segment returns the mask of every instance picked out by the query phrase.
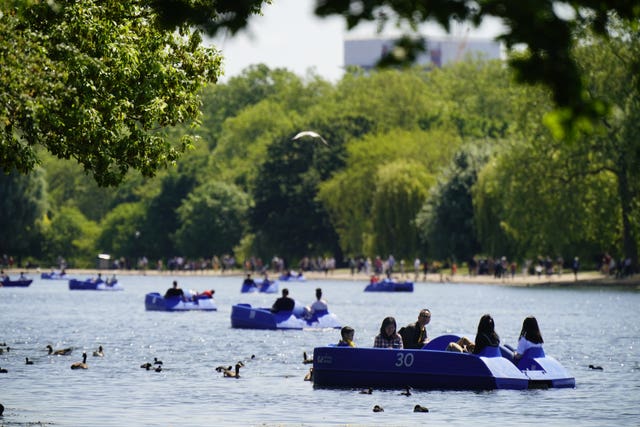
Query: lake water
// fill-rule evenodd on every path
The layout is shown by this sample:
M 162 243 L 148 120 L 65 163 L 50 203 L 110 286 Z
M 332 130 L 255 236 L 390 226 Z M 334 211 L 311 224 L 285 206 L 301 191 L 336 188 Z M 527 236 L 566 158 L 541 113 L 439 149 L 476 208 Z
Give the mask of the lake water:
M 576 389 L 510 391 L 414 391 L 410 397 L 400 395 L 398 390 L 376 390 L 369 396 L 354 390 L 314 389 L 312 382 L 302 381 L 310 366 L 302 363 L 304 350 L 311 355 L 314 347 L 338 342 L 339 330 L 311 331 L 272 331 L 231 329 L 230 322 L 231 305 L 242 302 L 257 306 L 271 306 L 276 294 L 240 294 L 240 277 L 176 277 L 184 289 L 215 289 L 218 312 L 146 312 L 143 304 L 146 292 L 165 292 L 174 276 L 121 276 L 124 292 L 70 291 L 66 281 L 35 280 L 29 288 L 0 288 L 0 340 L 12 348 L 0 356 L 0 366 L 10 372 L 0 375 L 0 402 L 6 407 L 0 425 L 111 426 L 300 425 L 497 425 L 597 426 L 640 425 L 640 294 L 637 290 L 585 288 L 515 288 L 485 285 L 417 283 L 413 293 L 364 293 L 365 282 L 324 280 L 287 284 L 293 298 L 308 304 L 314 300 L 315 287 L 322 287 L 331 312 L 356 329 L 355 340 L 358 347 L 372 346 L 383 317 L 393 315 L 400 326 L 416 320 L 420 308 L 427 307 L 433 312 L 428 331 L 430 337 L 448 333 L 463 333 L 473 337 L 480 315 L 491 312 L 503 343 L 515 345 L 524 316 L 536 315 L 545 341 L 545 352 L 559 360 L 576 378 Z M 239 379 L 225 378 L 213 369 L 220 365 L 233 365 L 240 360 L 247 360 Z M 163 372 L 146 371 L 138 366 L 157 357 L 164 362 Z M 75 347 L 71 356 L 48 356 L 45 347 L 50 343 L 54 348 Z M 71 363 L 81 360 L 82 351 L 88 352 L 89 370 L 70 370 Z M 430 408 L 430 413 L 413 413 L 416 403 Z M 91 357 L 98 345 L 104 346 L 104 358 Z M 384 412 L 372 413 L 373 405 L 383 406 Z M 590 364 L 602 366 L 602 371 L 588 369 Z M 25 365 L 25 356 L 35 361 L 33 365 Z

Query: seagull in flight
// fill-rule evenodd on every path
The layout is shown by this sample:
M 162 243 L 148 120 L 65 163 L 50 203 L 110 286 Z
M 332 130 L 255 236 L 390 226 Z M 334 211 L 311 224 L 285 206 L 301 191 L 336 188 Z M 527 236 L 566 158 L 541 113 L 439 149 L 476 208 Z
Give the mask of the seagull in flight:
M 320 135 L 317 133 L 313 131 L 302 131 L 295 135 L 292 139 L 292 140 L 296 140 L 305 137 L 309 137 L 318 139 L 325 145 L 329 146 L 328 142 Z

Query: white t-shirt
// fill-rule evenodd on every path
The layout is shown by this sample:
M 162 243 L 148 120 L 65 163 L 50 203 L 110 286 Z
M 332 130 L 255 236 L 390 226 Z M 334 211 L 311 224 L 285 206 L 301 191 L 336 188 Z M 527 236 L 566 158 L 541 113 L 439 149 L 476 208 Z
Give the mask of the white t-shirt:
M 523 355 L 526 350 L 530 348 L 534 348 L 536 347 L 541 348 L 543 344 L 539 343 L 537 344 L 529 341 L 525 338 L 524 337 L 520 337 L 518 343 L 517 349 L 516 351 L 519 355 Z
M 310 310 L 312 313 L 318 311 L 326 311 L 328 310 L 328 306 L 326 302 L 326 301 L 322 300 L 317 300 L 310 306 Z

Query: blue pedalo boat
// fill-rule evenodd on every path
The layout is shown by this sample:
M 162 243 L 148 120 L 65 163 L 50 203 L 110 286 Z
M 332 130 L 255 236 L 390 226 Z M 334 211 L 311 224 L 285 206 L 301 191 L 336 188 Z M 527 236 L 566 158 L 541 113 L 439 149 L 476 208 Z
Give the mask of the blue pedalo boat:
M 217 307 L 213 298 L 197 297 L 194 299 L 189 298 L 185 301 L 180 297 L 176 297 L 164 298 L 164 296 L 156 292 L 145 294 L 145 310 L 150 311 L 216 311 Z
M 241 287 L 241 293 L 254 293 L 258 292 L 265 293 L 277 293 L 279 288 L 278 281 L 274 281 L 259 279 L 254 280 L 255 285 L 250 285 L 243 283 Z
M 109 281 L 105 281 L 101 279 L 91 278 L 84 280 L 74 279 L 70 279 L 68 283 L 70 290 L 87 290 L 110 291 L 121 291 L 125 289 L 119 284 L 117 280 Z
M 257 308 L 253 307 L 249 304 L 237 304 L 232 306 L 231 317 L 231 324 L 233 328 L 256 329 L 313 329 L 340 328 L 341 324 L 335 315 L 327 311 L 318 311 L 307 317 L 303 308 L 297 301 L 293 311 L 283 311 L 275 313 L 271 312 L 270 308 Z
M 33 280 L 31 279 L 24 278 L 20 279 L 12 280 L 8 277 L 7 276 L 4 280 L 0 281 L 0 287 L 26 287 L 30 286 Z
M 67 280 L 68 278 L 66 273 L 59 272 L 55 272 L 51 271 L 53 272 L 42 272 L 41 275 L 41 279 L 50 280 Z
M 381 280 L 374 283 L 371 283 L 365 287 L 364 292 L 414 292 L 414 286 L 413 282 L 405 281 L 399 281 L 392 279 L 385 278 Z
M 545 356 L 538 358 L 525 356 L 520 360 L 527 365 L 527 369 L 522 369 L 507 357 L 503 357 L 503 351 L 510 352 L 507 348 L 489 347 L 481 355 L 443 351 L 448 343 L 460 338 L 454 335 L 447 335 L 436 338 L 420 350 L 406 349 L 356 348 L 332 346 L 314 348 L 313 359 L 313 378 L 314 386 L 323 387 L 358 387 L 399 388 L 410 387 L 418 389 L 464 390 L 510 389 L 521 390 L 530 388 L 575 387 L 575 381 L 558 362 Z

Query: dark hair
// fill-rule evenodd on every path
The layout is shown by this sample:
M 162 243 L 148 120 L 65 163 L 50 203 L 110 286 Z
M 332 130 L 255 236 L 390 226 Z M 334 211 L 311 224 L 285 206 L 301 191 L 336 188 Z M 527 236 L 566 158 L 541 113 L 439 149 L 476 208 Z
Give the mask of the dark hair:
M 389 316 L 385 318 L 384 318 L 381 325 L 380 330 L 380 334 L 388 338 L 393 337 L 388 335 L 387 334 L 385 330 L 387 326 L 392 324 L 397 331 L 397 325 L 396 321 L 394 317 Z
M 479 334 L 483 333 L 489 335 L 495 334 L 495 326 L 494 321 L 490 314 L 486 314 L 481 317 L 478 326 L 477 333 Z
M 532 316 L 529 316 L 524 319 L 520 336 L 535 344 L 541 344 L 544 342 L 536 318 Z
M 289 293 L 288 289 L 287 288 L 283 288 L 282 293 L 283 296 L 287 296 Z
M 341 336 L 344 338 L 346 334 L 350 333 L 355 332 L 353 328 L 349 326 L 343 326 L 341 330 Z
M 320 299 L 322 295 L 322 289 L 320 288 L 316 288 L 315 294 L 316 294 L 317 299 Z
M 499 342 L 499 337 L 495 331 L 495 324 L 493 319 L 490 314 L 486 314 L 481 317 L 478 326 L 477 333 L 477 337 L 483 334 L 487 336 L 491 342 Z

